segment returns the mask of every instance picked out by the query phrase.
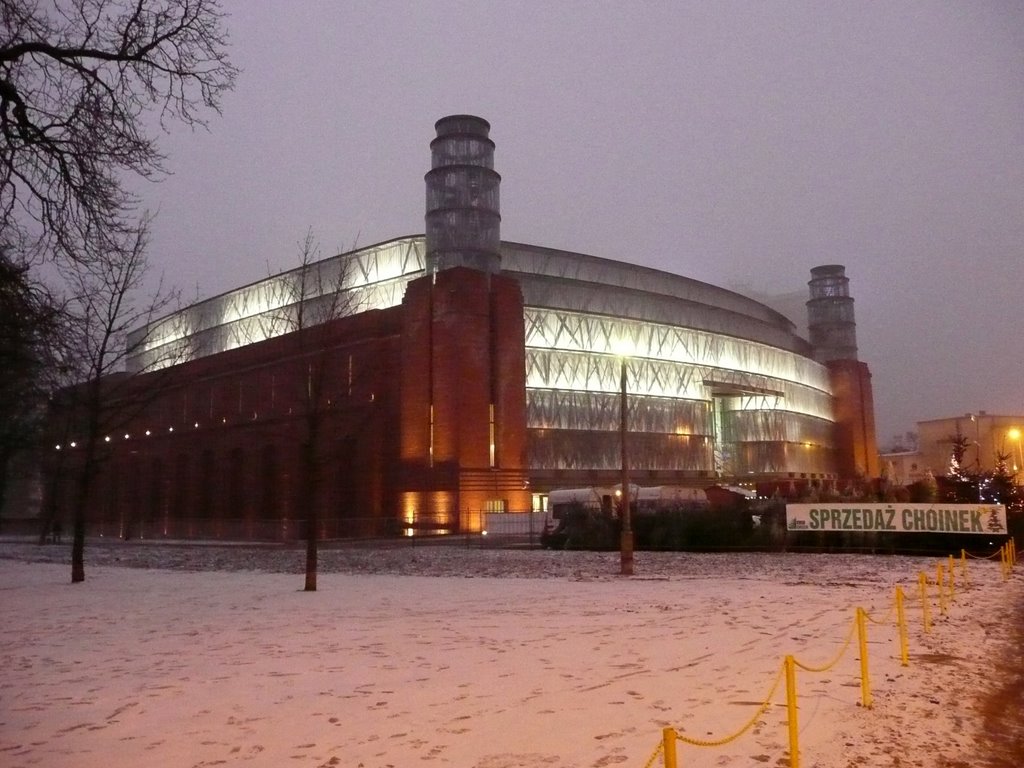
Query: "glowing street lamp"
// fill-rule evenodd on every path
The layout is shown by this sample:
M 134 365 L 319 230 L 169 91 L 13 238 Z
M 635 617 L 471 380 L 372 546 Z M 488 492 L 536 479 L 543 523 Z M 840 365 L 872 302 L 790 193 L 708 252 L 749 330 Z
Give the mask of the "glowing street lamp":
M 1021 440 L 1022 434 L 1019 428 L 1014 427 L 1008 430 L 1007 435 L 1009 437 L 1017 443 L 1017 456 L 1014 465 L 1014 473 L 1024 468 L 1024 450 L 1021 445 Z

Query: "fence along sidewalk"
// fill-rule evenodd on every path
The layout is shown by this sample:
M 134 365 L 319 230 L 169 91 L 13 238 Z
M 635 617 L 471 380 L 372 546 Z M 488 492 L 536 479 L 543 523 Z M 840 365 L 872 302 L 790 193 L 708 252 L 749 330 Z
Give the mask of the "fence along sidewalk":
M 853 634 L 857 632 L 860 668 L 861 706 L 869 710 L 872 706 L 870 683 L 867 624 L 889 625 L 895 616 L 901 666 L 909 666 L 908 631 L 905 596 L 902 585 L 896 585 L 894 592 L 894 601 L 884 618 L 876 619 L 861 607 L 855 608 L 855 617 L 841 647 L 829 661 L 817 667 L 799 661 L 791 654 L 785 655 L 780 671 L 752 716 L 735 731 L 725 736 L 709 739 L 698 739 L 672 727 L 663 727 L 661 739 L 645 763 L 643 768 L 652 768 L 661 756 L 664 768 L 675 768 L 679 765 L 677 746 L 680 742 L 694 747 L 711 748 L 723 746 L 739 739 L 753 728 L 775 702 L 775 697 L 782 679 L 786 681 L 787 726 L 790 768 L 800 768 L 797 669 L 814 674 L 831 670 L 844 658 L 852 643 Z M 966 592 L 970 586 L 967 568 L 967 553 L 962 550 L 958 561 L 950 554 L 947 564 L 939 563 L 936 570 L 935 595 L 942 615 L 947 614 L 948 602 L 955 598 L 955 566 L 959 566 L 962 591 Z M 1008 580 L 1016 563 L 1016 542 L 1011 538 L 996 552 L 982 559 L 1000 558 L 1000 570 L 1004 581 Z M 922 571 L 917 578 L 921 598 L 922 632 L 930 632 L 931 581 Z

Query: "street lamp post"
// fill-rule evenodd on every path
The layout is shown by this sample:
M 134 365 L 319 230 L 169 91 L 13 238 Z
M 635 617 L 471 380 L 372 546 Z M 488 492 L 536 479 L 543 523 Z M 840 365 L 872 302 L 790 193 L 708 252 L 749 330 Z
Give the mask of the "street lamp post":
M 620 555 L 621 575 L 634 575 L 634 558 L 633 535 L 631 527 L 629 469 L 627 447 L 627 434 L 628 430 L 627 419 L 628 408 L 627 403 L 627 359 L 623 356 L 621 360 L 620 425 L 621 472 L 621 520 Z
M 981 450 L 980 433 L 980 416 L 976 416 L 975 414 L 970 414 L 970 419 L 975 425 L 976 438 L 974 442 L 976 447 L 976 468 L 978 473 L 980 474 L 982 470 Z
M 976 417 L 973 413 L 969 416 L 975 424 L 976 430 L 976 438 L 975 442 L 976 448 L 976 471 L 977 497 L 978 503 L 982 503 L 982 468 L 981 453 L 980 430 L 980 415 Z

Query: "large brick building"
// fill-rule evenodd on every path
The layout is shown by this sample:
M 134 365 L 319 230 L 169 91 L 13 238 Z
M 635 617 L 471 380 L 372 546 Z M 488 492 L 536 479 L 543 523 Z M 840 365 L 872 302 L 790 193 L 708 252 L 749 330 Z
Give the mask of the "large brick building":
M 684 277 L 607 259 L 500 240 L 499 176 L 493 169 L 494 147 L 486 120 L 456 115 L 438 121 L 426 183 L 426 235 L 400 238 L 298 268 L 191 306 L 136 332 L 130 340 L 129 385 L 118 409 L 126 416 L 110 440 L 91 515 L 111 531 L 142 527 L 161 535 L 278 535 L 315 505 L 326 536 L 363 528 L 391 530 L 424 525 L 447 531 L 478 530 L 482 513 L 537 508 L 552 488 L 615 484 L 621 475 L 619 440 L 620 373 L 626 368 L 630 475 L 640 485 L 701 486 L 771 480 L 822 481 L 878 473 L 869 371 L 857 358 L 853 304 L 843 266 L 812 269 L 808 306 L 810 341 L 799 336 L 792 321 L 758 301 Z M 316 471 L 312 484 L 308 447 L 313 443 Z

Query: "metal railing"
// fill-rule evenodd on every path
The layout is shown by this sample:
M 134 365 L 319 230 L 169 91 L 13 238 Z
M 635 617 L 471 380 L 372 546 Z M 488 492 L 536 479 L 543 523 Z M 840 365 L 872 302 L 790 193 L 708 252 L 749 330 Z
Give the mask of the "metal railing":
M 386 541 L 414 544 L 428 540 L 448 540 L 486 547 L 540 547 L 542 532 L 550 522 L 549 516 L 542 512 L 472 513 L 468 518 L 481 523 L 481 530 L 464 531 L 452 526 L 450 518 L 440 516 L 418 515 L 414 521 L 404 522 L 395 518 L 351 517 L 318 521 L 318 539 L 324 543 L 339 542 L 364 543 Z M 159 519 L 105 519 L 90 521 L 87 527 L 87 536 L 128 540 L 187 540 L 292 543 L 306 540 L 308 523 L 304 519 L 166 518 Z M 69 536 L 70 530 L 64 526 L 64 537 Z

